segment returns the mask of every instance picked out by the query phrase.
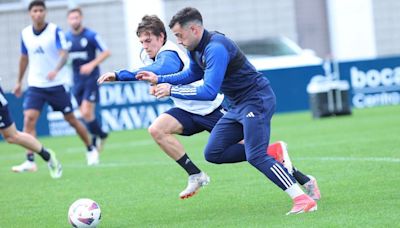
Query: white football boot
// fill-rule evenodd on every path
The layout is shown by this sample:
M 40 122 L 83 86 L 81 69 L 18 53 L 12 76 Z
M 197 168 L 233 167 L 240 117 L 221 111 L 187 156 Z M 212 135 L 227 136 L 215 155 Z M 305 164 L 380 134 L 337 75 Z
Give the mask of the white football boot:
M 188 184 L 185 190 L 182 191 L 179 195 L 179 196 L 181 199 L 185 199 L 190 197 L 196 194 L 199 189 L 203 186 L 207 185 L 210 181 L 210 177 L 205 173 L 203 172 L 201 172 L 197 174 L 190 175 L 188 179 Z
M 95 147 L 92 147 L 91 151 L 89 151 L 86 153 L 87 163 L 88 166 L 98 165 L 99 163 L 99 153 Z
M 22 163 L 22 164 L 15 166 L 14 166 L 11 168 L 13 172 L 21 173 L 22 172 L 36 172 L 38 168 L 37 167 L 36 163 L 28 160 L 27 160 Z
M 62 175 L 62 168 L 61 164 L 57 159 L 55 154 L 54 151 L 50 150 L 48 150 L 48 151 L 50 155 L 50 159 L 48 162 L 48 166 L 50 174 L 51 177 L 55 179 L 60 178 Z

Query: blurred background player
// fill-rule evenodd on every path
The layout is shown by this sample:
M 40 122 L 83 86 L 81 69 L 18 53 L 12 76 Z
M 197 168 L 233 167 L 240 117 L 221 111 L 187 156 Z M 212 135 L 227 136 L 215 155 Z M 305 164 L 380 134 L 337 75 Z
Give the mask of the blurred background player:
M 45 22 L 46 8 L 44 1 L 32 1 L 29 5 L 28 10 L 33 24 L 22 30 L 21 47 L 21 55 L 19 63 L 19 71 L 18 80 L 14 90 L 15 95 L 19 98 L 22 94 L 22 80 L 28 64 L 30 64 L 28 75 L 28 88 L 26 92 L 23 104 L 24 112 L 24 131 L 36 137 L 36 124 L 43 107 L 46 102 L 52 107 L 54 111 L 60 111 L 64 114 L 64 118 L 76 131 L 87 148 L 87 161 L 88 165 L 93 165 L 98 164 L 98 153 L 95 147 L 91 144 L 87 130 L 84 126 L 74 115 L 69 93 L 66 90 L 63 85 L 68 75 L 63 67 L 67 60 L 68 55 L 64 33 L 61 30 L 56 24 Z M 27 156 L 27 160 L 20 165 L 12 167 L 13 172 L 36 171 L 37 167 L 34 161 L 34 156 L 32 152 L 28 151 Z
M 179 44 L 183 45 L 189 52 L 191 61 L 189 68 L 178 73 L 167 75 L 157 75 L 148 71 L 138 73 L 136 77 L 154 84 L 161 83 L 156 89 L 155 95 L 159 98 L 170 96 L 190 100 L 214 100 L 219 91 L 223 92 L 231 105 L 226 114 L 217 122 L 212 131 L 204 152 L 206 160 L 218 164 L 242 160 L 244 152 L 237 148 L 238 142 L 244 139 L 245 149 L 245 158 L 248 162 L 291 197 L 293 201 L 293 208 L 286 214 L 295 214 L 317 210 L 317 203 L 300 188 L 295 179 L 283 165 L 267 153 L 270 136 L 271 119 L 275 110 L 276 99 L 269 82 L 261 73 L 257 72 L 234 42 L 219 32 L 208 32 L 203 26 L 202 16 L 198 10 L 187 6 L 174 15 L 169 25 Z M 204 85 L 195 87 L 190 83 L 204 78 Z
M 111 53 L 106 46 L 99 35 L 92 30 L 82 25 L 82 20 L 83 16 L 80 8 L 75 8 L 68 11 L 67 16 L 67 20 L 71 30 L 65 34 L 68 42 L 69 52 L 69 57 L 72 61 L 73 75 L 73 93 L 77 101 L 83 119 L 92 136 L 92 144 L 98 148 L 96 149 L 100 152 L 108 135 L 102 130 L 100 125 L 96 118 L 95 109 L 96 111 L 96 104 L 99 100 L 99 90 L 97 80 L 100 74 L 99 68 L 99 64 L 109 57 Z M 100 50 L 100 54 L 96 57 L 96 50 Z
M 43 160 L 47 162 L 50 174 L 52 178 L 60 178 L 62 175 L 62 169 L 61 165 L 57 159 L 55 153 L 51 150 L 46 148 L 35 138 L 31 135 L 27 133 L 18 131 L 9 113 L 8 108 L 8 103 L 4 95 L 2 88 L 0 86 L 0 132 L 3 137 L 8 143 L 13 144 L 17 144 L 23 147 L 40 155 Z
M 167 154 L 185 169 L 189 176 L 189 182 L 187 187 L 180 195 L 181 198 L 187 198 L 195 194 L 198 189 L 205 184 L 205 175 L 199 175 L 201 172 L 188 157 L 182 145 L 174 135 L 176 134 L 188 136 L 207 130 L 209 133 L 225 112 L 221 106 L 223 96 L 219 94 L 213 102 L 207 101 L 202 101 L 184 100 L 171 97 L 176 107 L 169 110 L 158 117 L 149 128 L 149 132 L 153 138 Z M 150 59 L 151 65 L 136 70 L 132 72 L 124 70 L 117 72 L 109 72 L 102 75 L 99 79 L 99 83 L 110 81 L 132 81 L 136 80 L 135 75 L 141 70 L 148 70 L 154 72 L 165 73 L 169 72 L 174 73 L 180 71 L 184 68 L 183 63 L 187 65 L 189 61 L 187 55 L 180 50 L 174 43 L 166 39 L 166 33 L 164 25 L 158 17 L 154 16 L 144 16 L 137 30 L 137 34 L 145 52 L 144 59 Z M 280 141 L 271 145 L 268 151 L 282 163 L 289 167 L 288 169 L 293 170 L 292 165 L 287 150 L 286 144 Z M 306 188 L 307 193 L 317 198 L 319 194 L 317 183 L 312 181 L 305 175 L 298 171 L 296 171 L 299 182 L 305 180 L 306 185 L 302 185 Z M 243 145 L 236 145 L 244 152 Z M 245 155 L 243 152 L 243 158 L 239 161 L 245 161 Z M 202 81 L 194 84 L 201 85 Z

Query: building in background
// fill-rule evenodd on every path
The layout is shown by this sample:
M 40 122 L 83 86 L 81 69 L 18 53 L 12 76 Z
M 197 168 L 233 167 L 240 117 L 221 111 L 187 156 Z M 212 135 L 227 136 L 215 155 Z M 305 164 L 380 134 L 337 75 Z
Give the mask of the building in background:
M 273 36 L 285 36 L 297 42 L 301 47 L 314 50 L 320 58 L 357 59 L 400 54 L 400 24 L 395 22 L 400 21 L 400 1 L 394 0 L 323 0 L 251 0 L 247 1 L 235 0 L 150 0 L 146 1 L 132 0 L 47 0 L 48 12 L 48 20 L 52 21 L 66 29 L 66 14 L 68 7 L 79 5 L 83 10 L 85 18 L 85 24 L 98 32 L 108 44 L 113 53 L 112 57 L 102 65 L 101 71 L 109 71 L 121 68 L 132 68 L 141 66 L 140 58 L 132 53 L 138 53 L 139 46 L 135 32 L 137 24 L 144 14 L 157 14 L 167 23 L 177 10 L 186 6 L 192 6 L 198 8 L 204 17 L 205 26 L 210 29 L 220 31 L 237 41 L 244 41 Z M 1 84 L 6 91 L 10 91 L 15 84 L 18 68 L 18 58 L 20 50 L 20 30 L 29 23 L 27 11 L 28 0 L 0 0 L 0 20 L 3 24 L 0 28 L 0 55 L 0 72 Z M 167 35 L 174 40 L 171 33 Z

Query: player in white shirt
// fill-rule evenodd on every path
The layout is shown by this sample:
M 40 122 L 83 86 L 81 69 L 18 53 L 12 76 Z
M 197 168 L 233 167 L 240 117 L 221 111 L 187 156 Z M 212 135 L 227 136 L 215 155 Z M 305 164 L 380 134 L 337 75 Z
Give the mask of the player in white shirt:
M 21 55 L 19 65 L 19 71 L 18 80 L 14 90 L 15 95 L 19 97 L 22 95 L 22 81 L 28 64 L 30 65 L 28 75 L 28 88 L 26 92 L 23 104 L 24 112 L 24 131 L 36 137 L 36 132 L 35 128 L 42 109 L 46 102 L 52 107 L 54 111 L 61 111 L 64 115 L 64 119 L 75 129 L 87 148 L 87 155 L 88 165 L 93 165 L 98 164 L 98 152 L 91 144 L 88 133 L 84 125 L 74 116 L 69 93 L 65 89 L 64 84 L 68 77 L 67 73 L 63 67 L 67 60 L 68 56 L 65 37 L 60 28 L 54 24 L 45 22 L 46 8 L 44 1 L 35 0 L 30 3 L 28 9 L 33 24 L 22 30 L 21 45 Z M 28 151 L 27 156 L 27 160 L 20 165 L 12 167 L 13 172 L 36 171 L 37 169 L 32 151 Z

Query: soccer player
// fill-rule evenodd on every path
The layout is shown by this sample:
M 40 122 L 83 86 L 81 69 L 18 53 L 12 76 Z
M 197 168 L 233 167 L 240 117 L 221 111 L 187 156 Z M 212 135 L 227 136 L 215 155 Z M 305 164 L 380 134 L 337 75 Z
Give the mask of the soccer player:
M 44 1 L 35 0 L 30 3 L 28 9 L 33 24 L 22 30 L 21 47 L 21 55 L 19 63 L 19 71 L 18 80 L 14 90 L 15 96 L 22 96 L 22 80 L 29 62 L 30 65 L 28 75 L 28 88 L 26 92 L 23 104 L 24 112 L 24 132 L 36 136 L 35 126 L 46 101 L 54 110 L 62 112 L 66 121 L 74 128 L 87 148 L 87 159 L 88 165 L 93 165 L 98 164 L 98 152 L 91 144 L 88 133 L 84 125 L 74 116 L 69 94 L 64 87 L 65 80 L 68 74 L 63 67 L 68 57 L 65 37 L 60 28 L 56 24 L 45 22 L 46 8 Z M 12 167 L 13 172 L 37 171 L 37 168 L 32 151 L 28 151 L 27 156 L 27 160 L 20 165 Z
M 294 204 L 288 214 L 295 214 L 317 210 L 317 203 L 302 190 L 294 178 L 285 167 L 266 152 L 268 147 L 270 136 L 270 125 L 276 102 L 275 96 L 268 80 L 254 68 L 234 42 L 229 39 L 221 33 L 207 31 L 203 26 L 202 16 L 198 10 L 187 6 L 172 17 L 169 25 L 179 44 L 183 45 L 189 52 L 191 61 L 189 69 L 173 74 L 165 75 L 159 74 L 157 75 L 149 71 L 140 72 L 135 76 L 140 80 L 146 80 L 154 84 L 158 84 L 154 95 L 159 98 L 167 96 L 190 100 L 213 100 L 221 90 L 230 102 L 230 109 L 217 123 L 211 132 L 209 140 L 204 152 L 206 160 L 218 164 L 236 162 L 242 160 L 246 160 L 292 198 Z M 244 139 L 245 157 L 237 146 L 240 139 Z M 195 87 L 188 83 L 204 79 L 204 85 Z
M 221 115 L 223 96 L 218 94 L 212 101 L 190 101 L 177 98 L 173 98 L 176 107 L 171 109 L 157 117 L 148 130 L 151 135 L 165 153 L 178 163 L 188 173 L 188 185 L 178 196 L 183 199 L 194 195 L 201 186 L 208 184 L 209 180 L 209 176 L 200 170 L 187 155 L 183 146 L 174 135 L 176 134 L 188 136 L 205 130 L 210 131 Z M 115 72 L 109 72 L 102 75 L 97 82 L 101 83 L 109 81 L 130 81 L 137 80 L 135 77 L 138 71 L 147 70 L 161 74 L 169 74 L 178 72 L 188 65 L 188 57 L 177 45 L 167 39 L 167 34 L 163 22 L 156 16 L 147 16 L 143 17 L 138 26 L 136 33 L 142 45 L 144 53 L 142 53 L 143 61 L 151 64 L 133 71 L 122 70 Z M 202 80 L 192 83 L 196 85 L 202 85 Z
M 189 182 L 188 186 L 180 195 L 181 198 L 187 198 L 195 194 L 198 189 L 205 184 L 204 178 L 195 178 L 201 172 L 188 157 L 182 145 L 173 135 L 176 134 L 189 136 L 205 130 L 210 132 L 215 125 L 222 116 L 224 112 L 220 106 L 223 98 L 221 95 L 217 95 L 216 99 L 212 101 L 199 101 L 185 100 L 172 97 L 176 107 L 160 115 L 149 128 L 150 133 L 154 139 L 166 153 L 186 170 L 189 176 Z M 144 57 L 149 57 L 152 62 L 151 65 L 138 69 L 132 72 L 125 70 L 105 73 L 98 79 L 99 83 L 110 81 L 134 81 L 138 71 L 145 70 L 161 73 L 173 73 L 181 71 L 184 67 L 182 64 L 188 64 L 188 57 L 173 42 L 166 40 L 166 34 L 164 25 L 158 17 L 154 16 L 145 16 L 139 25 L 137 30 L 137 34 L 146 54 Z M 291 170 L 293 170 L 285 143 L 280 141 L 270 146 L 268 152 L 285 164 Z M 296 178 L 301 181 L 307 192 L 314 197 L 319 198 L 319 191 L 316 181 L 312 181 L 309 177 L 296 170 Z M 245 156 L 244 149 L 241 149 L 243 156 Z M 203 83 L 195 83 L 194 85 L 200 85 Z M 243 145 L 237 145 L 237 147 L 243 147 Z
M 51 150 L 46 148 L 35 138 L 29 134 L 17 130 L 15 125 L 8 110 L 8 103 L 4 95 L 2 88 L 0 86 L 0 133 L 7 142 L 11 144 L 17 144 L 23 147 L 40 155 L 43 160 L 47 162 L 50 174 L 52 178 L 60 178 L 62 175 L 62 167 L 60 163 L 57 159 L 55 153 Z
M 101 63 L 109 57 L 111 53 L 99 35 L 92 30 L 82 25 L 82 20 L 83 16 L 80 8 L 75 8 L 68 11 L 67 16 L 67 20 L 71 30 L 65 34 L 68 42 L 69 50 L 69 56 L 72 61 L 73 75 L 73 93 L 76 99 L 80 109 L 80 111 L 88 129 L 92 136 L 92 144 L 97 147 L 100 152 L 108 135 L 108 134 L 102 130 L 99 123 L 96 118 L 95 111 L 96 103 L 98 103 L 99 95 L 97 80 L 100 74 L 99 65 Z M 100 51 L 100 54 L 96 56 L 96 50 Z

